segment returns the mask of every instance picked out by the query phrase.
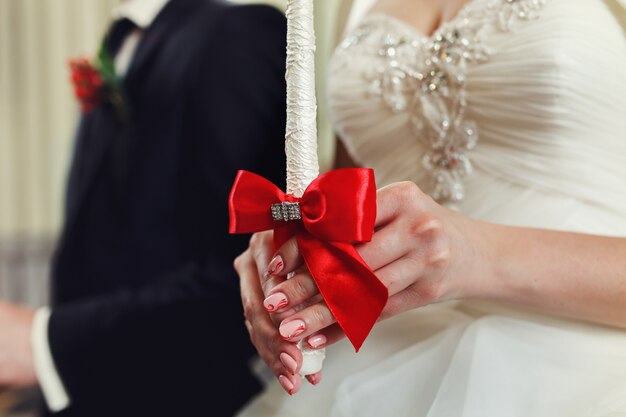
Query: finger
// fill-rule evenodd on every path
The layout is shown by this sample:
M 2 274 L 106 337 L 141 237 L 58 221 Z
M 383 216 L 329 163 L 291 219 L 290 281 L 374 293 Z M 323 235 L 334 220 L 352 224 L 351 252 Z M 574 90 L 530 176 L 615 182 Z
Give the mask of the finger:
M 382 227 L 391 222 L 395 218 L 397 217 L 401 203 L 398 194 L 398 184 L 391 184 L 381 188 L 377 192 L 376 200 L 377 204 L 376 208 L 377 212 L 375 224 L 377 228 Z
M 377 195 L 377 210 L 376 227 L 378 228 L 392 221 L 402 213 L 407 211 L 416 212 L 423 211 L 423 203 L 432 199 L 420 190 L 420 189 L 415 183 L 408 181 L 391 184 L 378 190 Z
M 274 286 L 267 294 L 264 304 L 266 310 L 273 313 L 283 311 L 290 308 L 293 308 L 318 295 L 319 291 L 313 279 L 309 273 L 299 273 L 293 277 Z
M 263 306 L 263 296 L 258 278 L 258 273 L 250 251 L 246 251 L 236 260 L 236 268 L 240 277 L 240 292 L 246 320 L 246 324 L 251 340 L 259 354 L 276 376 L 283 375 L 292 375 L 298 372 L 302 363 L 302 354 L 294 344 L 286 342 L 280 335 L 276 326 Z M 288 355 L 294 360 L 290 361 L 281 360 L 282 352 Z
M 268 273 L 265 274 L 262 281 L 263 291 L 267 298 L 270 294 L 270 293 L 274 293 L 273 289 L 278 285 L 284 282 L 288 277 L 295 276 L 295 274 L 304 273 L 308 273 L 308 268 L 307 270 L 306 265 L 301 265 L 303 266 L 299 267 L 288 276 L 282 275 L 271 275 Z
M 397 217 L 387 217 L 384 225 L 377 227 L 371 241 L 357 246 L 357 251 L 366 262 L 374 271 L 402 257 L 410 252 L 424 252 L 439 240 L 443 232 L 443 224 L 440 219 L 428 212 L 421 212 L 413 207 L 409 215 L 399 216 L 399 211 L 408 212 L 402 205 L 408 204 L 406 196 L 400 199 L 394 193 L 393 198 L 388 199 L 394 203 L 380 201 L 382 205 L 395 205 L 396 209 L 384 209 L 392 211 L 397 210 Z M 413 193 L 418 194 L 419 190 Z M 416 206 L 420 203 L 416 201 Z
M 255 264 L 250 250 L 247 250 L 235 260 L 235 268 L 239 276 L 240 282 L 240 293 L 245 317 L 252 323 L 253 318 L 260 312 L 265 313 L 263 306 L 263 295 L 258 278 L 258 271 Z
M 279 327 L 279 333 L 283 339 L 292 342 L 296 342 L 334 323 L 335 320 L 326 304 L 322 301 L 306 308 L 294 315 L 282 321 Z
M 263 271 L 267 269 L 273 250 L 273 231 L 266 231 L 253 234 L 250 239 L 249 247 L 257 264 L 258 271 Z
M 286 319 L 303 310 L 310 306 L 318 303 L 323 301 L 323 297 L 319 294 L 308 299 L 302 303 L 278 312 L 276 313 L 271 313 L 270 315 L 276 326 L 277 329 L 281 322 Z
M 300 389 L 302 384 L 302 378 L 299 374 L 295 376 L 294 381 L 294 388 L 293 393 L 292 395 L 297 393 Z
M 410 279 L 419 273 L 420 262 L 402 258 L 408 251 L 408 245 L 397 238 L 405 227 L 401 222 L 397 221 L 377 232 L 371 242 L 360 246 L 357 249 L 363 258 L 377 274 L 383 283 L 395 294 L 412 283 Z M 308 272 L 298 274 L 287 281 L 278 276 L 268 280 L 264 286 L 264 292 L 267 296 L 264 302 L 266 310 L 273 313 L 281 312 L 298 305 L 306 300 L 319 294 L 319 290 Z
M 315 373 L 310 375 L 307 375 L 306 378 L 312 385 L 316 385 L 320 382 L 322 378 L 322 373 L 320 372 Z
M 412 287 L 390 297 L 378 320 L 381 321 L 397 315 L 409 310 L 430 304 L 432 300 L 428 291 L 423 288 L 419 289 L 419 284 L 416 288 Z M 311 335 L 306 338 L 307 345 L 312 349 L 322 349 L 332 345 L 345 338 L 346 336 L 342 328 L 336 323 L 335 323 Z
M 285 276 L 290 273 L 295 271 L 304 264 L 298 246 L 296 238 L 294 236 L 281 246 L 274 254 L 267 268 L 267 274 L 271 276 Z
M 293 395 L 297 393 L 301 386 L 301 376 L 299 375 L 288 376 L 284 375 L 280 375 L 278 378 L 279 383 L 283 388 L 289 395 Z
M 383 320 L 400 314 L 404 312 L 434 303 L 439 297 L 439 289 L 437 285 L 426 280 L 422 280 L 402 291 L 394 295 L 389 298 L 386 305 L 381 314 L 379 320 Z
M 312 305 L 284 319 L 280 324 L 279 331 L 283 339 L 291 341 L 297 341 L 311 334 L 321 330 L 331 325 L 336 321 L 324 301 Z M 403 292 L 409 287 L 415 285 L 415 279 L 420 276 L 424 265 L 420 261 L 412 258 L 404 257 L 376 271 L 376 275 L 388 289 L 390 296 Z M 291 293 L 291 281 L 298 278 L 308 285 L 314 285 L 313 279 L 307 280 L 305 275 L 299 275 L 285 282 L 276 287 L 282 291 L 277 293 L 279 297 L 284 297 L 286 293 Z M 432 299 L 437 294 L 422 294 L 422 298 Z M 302 295 L 306 296 L 310 288 L 304 288 Z M 405 300 L 410 305 L 415 305 L 409 300 Z M 299 284 L 292 286 L 297 289 Z M 289 306 L 288 301 L 284 308 Z
M 262 321 L 258 320 L 255 324 L 251 324 L 249 328 L 251 339 L 261 358 L 268 366 L 277 378 L 284 374 L 291 382 L 295 384 L 294 376 L 297 376 L 301 368 L 303 360 L 302 353 L 294 343 L 288 342 L 281 338 L 272 322 L 267 319 L 263 319 Z
M 375 271 L 399 259 L 410 251 L 411 245 L 401 237 L 406 235 L 405 228 L 401 221 L 395 221 L 388 224 L 375 232 L 370 242 L 364 243 L 356 246 L 357 251 L 370 268 Z
M 255 263 L 258 277 L 257 279 L 264 285 L 272 276 L 267 272 L 270 264 L 274 248 L 273 245 L 273 232 L 263 232 L 261 233 L 255 233 L 250 240 L 249 248 Z
M 268 366 L 276 377 L 283 375 L 291 379 L 292 376 L 297 375 L 301 367 L 303 361 L 301 352 L 295 344 L 288 342 L 281 338 L 272 322 L 267 318 L 260 318 L 252 322 L 248 321 L 246 325 L 250 334 L 250 339 L 257 350 L 261 358 Z
M 375 273 L 378 278 L 387 288 L 390 297 L 401 292 L 416 282 L 422 274 L 425 265 L 420 260 L 408 257 L 404 257 L 377 270 Z
M 257 270 L 258 279 L 262 287 L 263 299 L 267 298 L 267 293 L 276 285 L 285 280 L 283 276 L 273 276 L 268 273 L 268 266 L 270 262 L 270 258 L 273 251 L 273 233 L 268 232 L 253 234 L 250 243 L 250 248 Z M 279 322 L 276 321 L 273 323 L 277 326 Z M 258 271 L 266 271 L 260 274 Z
M 288 302 L 287 298 L 279 291 L 275 291 L 276 286 L 280 285 L 288 279 L 283 276 L 266 276 L 267 278 L 265 282 L 261 282 L 262 286 L 262 291 L 264 295 L 264 299 L 263 304 L 266 311 L 270 313 L 275 313 L 281 310 L 283 311 Z
M 257 336 L 258 345 L 266 345 L 260 349 L 265 353 L 261 357 L 268 365 L 272 370 L 275 376 L 285 375 L 289 377 L 297 375 L 301 368 L 303 360 L 302 354 L 296 344 L 285 341 L 278 335 L 274 335 L 270 337 L 266 337 L 262 342 Z
M 342 329 L 342 328 L 336 323 L 314 334 L 310 335 L 307 339 L 307 344 L 310 348 L 315 349 L 321 349 L 331 345 L 345 338 L 346 336 Z

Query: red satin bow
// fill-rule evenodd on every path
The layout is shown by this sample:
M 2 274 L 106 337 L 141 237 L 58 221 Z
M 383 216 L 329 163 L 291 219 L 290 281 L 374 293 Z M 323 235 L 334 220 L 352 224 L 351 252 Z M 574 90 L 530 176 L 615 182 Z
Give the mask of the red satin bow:
M 266 179 L 248 171 L 239 171 L 229 197 L 230 233 L 251 233 L 273 229 L 275 247 L 279 247 L 292 236 L 296 236 L 300 251 L 329 309 L 357 351 L 361 346 L 385 306 L 388 296 L 387 289 L 362 259 L 352 243 L 370 241 L 373 235 L 376 213 L 376 189 L 373 171 L 369 169 L 340 169 L 321 175 L 310 184 L 300 199 L 286 194 Z M 303 221 L 274 221 L 271 212 L 271 205 L 283 202 L 299 202 Z

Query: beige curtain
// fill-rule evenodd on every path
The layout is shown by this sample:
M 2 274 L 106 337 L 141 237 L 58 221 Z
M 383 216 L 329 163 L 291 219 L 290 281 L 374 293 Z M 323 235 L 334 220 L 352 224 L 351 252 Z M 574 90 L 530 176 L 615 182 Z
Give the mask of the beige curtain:
M 63 190 L 77 115 L 77 108 L 72 96 L 67 67 L 67 58 L 94 51 L 106 26 L 113 0 L 0 0 L 0 297 L 34 306 L 46 304 L 48 294 L 47 275 L 50 256 L 61 218 Z
M 78 54 L 87 54 L 94 51 L 104 30 L 114 0 L 0 0 L 0 236 L 53 234 L 58 228 L 61 211 L 62 192 L 77 112 L 68 79 L 67 59 Z

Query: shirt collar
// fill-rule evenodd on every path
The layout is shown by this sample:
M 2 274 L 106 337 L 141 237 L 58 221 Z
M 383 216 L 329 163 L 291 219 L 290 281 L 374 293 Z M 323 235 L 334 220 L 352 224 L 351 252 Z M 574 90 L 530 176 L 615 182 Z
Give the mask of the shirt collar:
M 125 0 L 113 9 L 113 14 L 115 18 L 128 18 L 140 28 L 145 29 L 150 26 L 160 12 L 169 0 Z

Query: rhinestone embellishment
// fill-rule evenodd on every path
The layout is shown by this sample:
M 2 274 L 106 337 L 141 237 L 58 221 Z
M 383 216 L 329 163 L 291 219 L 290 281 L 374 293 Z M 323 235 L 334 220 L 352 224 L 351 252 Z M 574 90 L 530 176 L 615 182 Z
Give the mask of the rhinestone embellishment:
M 301 220 L 302 218 L 299 203 L 295 202 L 281 202 L 283 203 L 272 204 L 271 209 L 272 217 L 274 221 L 288 221 Z
M 473 165 L 468 153 L 477 146 L 479 132 L 476 123 L 466 116 L 468 104 L 466 87 L 467 67 L 487 61 L 495 52 L 484 41 L 486 30 L 511 31 L 517 21 L 529 20 L 538 17 L 538 11 L 548 0 L 491 0 L 479 8 L 475 1 L 464 8 L 453 20 L 448 22 L 429 37 L 419 36 L 415 30 L 397 31 L 395 26 L 382 34 L 376 48 L 370 51 L 380 59 L 381 65 L 372 73 L 364 74 L 370 83 L 370 93 L 380 98 L 393 113 L 409 112 L 411 125 L 415 138 L 421 142 L 425 149 L 422 164 L 430 180 L 429 193 L 437 202 L 454 204 L 465 198 L 464 178 L 472 173 Z M 341 46 L 339 53 L 344 54 L 374 34 L 380 34 L 373 22 L 362 24 L 355 34 L 346 39 Z

